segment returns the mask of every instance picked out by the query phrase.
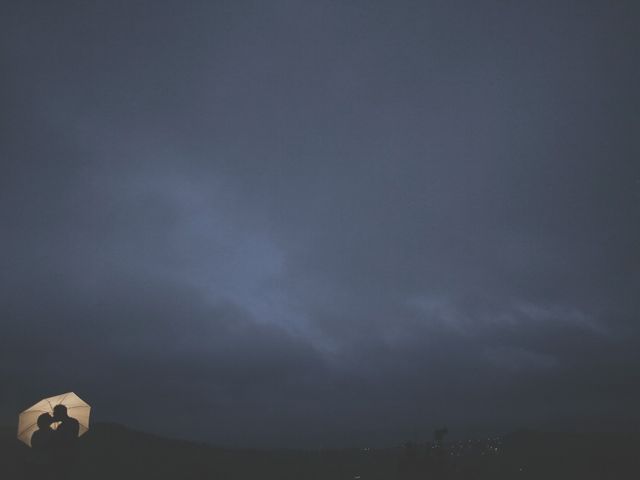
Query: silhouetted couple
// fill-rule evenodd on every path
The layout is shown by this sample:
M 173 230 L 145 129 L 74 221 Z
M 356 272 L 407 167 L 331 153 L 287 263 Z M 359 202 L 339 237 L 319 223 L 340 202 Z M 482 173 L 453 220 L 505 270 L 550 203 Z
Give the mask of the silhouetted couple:
M 75 419 L 69 416 L 66 406 L 62 405 L 58 405 L 54 407 L 53 416 L 48 413 L 44 413 L 38 417 L 37 424 L 39 429 L 32 434 L 31 441 L 32 448 L 42 451 L 46 450 L 53 451 L 70 447 L 75 444 L 79 434 L 79 422 Z M 55 430 L 51 427 L 55 423 L 59 423 Z
M 31 445 L 35 454 L 39 456 L 37 463 L 43 465 L 50 465 L 54 467 L 52 472 L 56 478 L 65 478 L 71 465 L 73 447 L 77 442 L 79 434 L 79 423 L 76 419 L 69 416 L 66 406 L 61 404 L 54 407 L 53 412 L 53 416 L 48 413 L 41 414 L 37 420 L 38 429 L 32 434 L 31 441 Z M 57 422 L 57 428 L 53 429 L 52 425 Z

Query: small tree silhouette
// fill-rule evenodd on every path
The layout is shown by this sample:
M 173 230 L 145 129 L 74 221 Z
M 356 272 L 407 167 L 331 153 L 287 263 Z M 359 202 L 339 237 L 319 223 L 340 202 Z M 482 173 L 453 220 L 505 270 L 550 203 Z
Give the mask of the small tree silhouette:
M 443 446 L 442 445 L 444 438 L 448 432 L 448 429 L 445 427 L 441 428 L 434 431 L 434 441 L 435 445 L 439 448 Z

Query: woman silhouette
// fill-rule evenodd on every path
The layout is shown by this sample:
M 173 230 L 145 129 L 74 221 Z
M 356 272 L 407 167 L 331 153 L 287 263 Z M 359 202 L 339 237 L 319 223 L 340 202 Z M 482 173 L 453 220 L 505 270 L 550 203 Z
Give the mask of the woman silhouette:
M 38 429 L 31 435 L 31 453 L 27 458 L 27 462 L 25 466 L 27 469 L 27 478 L 38 479 L 45 479 L 50 477 L 54 458 L 54 445 L 56 441 L 54 437 L 54 430 L 50 427 L 54 421 L 52 416 L 47 413 L 43 413 L 38 417 L 37 422 Z
M 37 422 L 38 429 L 32 434 L 31 443 L 32 448 L 36 451 L 41 452 L 50 450 L 52 446 L 54 430 L 50 427 L 54 421 L 52 416 L 48 413 L 43 413 L 38 417 Z

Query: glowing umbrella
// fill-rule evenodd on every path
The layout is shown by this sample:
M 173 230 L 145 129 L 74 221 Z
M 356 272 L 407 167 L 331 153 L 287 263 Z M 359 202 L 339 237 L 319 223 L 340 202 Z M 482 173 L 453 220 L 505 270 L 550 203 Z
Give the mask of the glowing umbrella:
M 91 407 L 73 392 L 67 393 L 44 399 L 22 412 L 19 417 L 17 438 L 29 446 L 31 446 L 31 438 L 33 433 L 38 429 L 37 420 L 39 416 L 45 413 L 52 415 L 54 407 L 61 404 L 66 406 L 69 416 L 76 419 L 79 423 L 79 437 L 89 430 L 89 420 Z M 53 430 L 57 428 L 58 423 L 52 425 Z

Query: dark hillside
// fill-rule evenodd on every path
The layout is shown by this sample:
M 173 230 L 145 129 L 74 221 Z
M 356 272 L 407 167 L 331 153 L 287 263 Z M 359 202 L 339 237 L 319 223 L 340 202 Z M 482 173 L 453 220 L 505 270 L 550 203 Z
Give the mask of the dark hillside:
M 164 438 L 132 430 L 119 425 L 97 423 L 82 437 L 74 466 L 73 478 L 98 480 L 105 479 L 214 479 L 312 479 L 351 479 L 361 474 L 360 469 L 377 470 L 376 474 L 369 473 L 368 478 L 389 478 L 389 469 L 372 468 L 372 462 L 357 450 L 312 451 L 282 450 L 268 451 L 216 448 L 201 444 Z M 0 478 L 20 478 L 25 464 L 30 458 L 31 450 L 17 441 L 13 429 L 1 428 L 0 433 L 0 468 L 7 476 L 0 474 Z
M 466 442 L 456 442 L 445 445 L 442 463 L 438 463 L 429 444 L 413 445 L 411 451 L 403 448 L 371 450 L 349 449 L 315 451 L 293 450 L 260 450 L 216 448 L 202 444 L 165 438 L 132 430 L 119 425 L 96 423 L 82 439 L 77 452 L 71 479 L 111 480 L 178 479 L 217 479 L 241 480 L 256 479 L 337 480 L 450 479 L 471 480 L 494 479 L 621 480 L 639 478 L 640 436 L 636 434 L 578 434 L 520 431 L 503 437 L 495 454 L 491 448 L 482 448 L 483 441 L 474 441 L 478 448 L 460 449 Z M 0 428 L 0 478 L 14 479 L 29 478 L 25 473 L 32 451 L 16 440 L 13 428 Z

